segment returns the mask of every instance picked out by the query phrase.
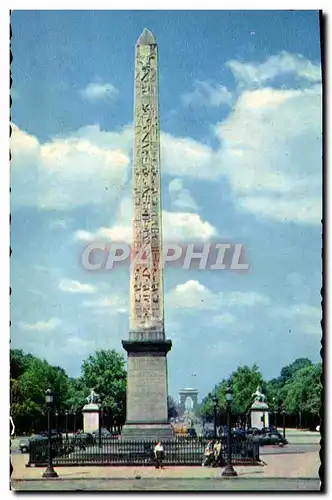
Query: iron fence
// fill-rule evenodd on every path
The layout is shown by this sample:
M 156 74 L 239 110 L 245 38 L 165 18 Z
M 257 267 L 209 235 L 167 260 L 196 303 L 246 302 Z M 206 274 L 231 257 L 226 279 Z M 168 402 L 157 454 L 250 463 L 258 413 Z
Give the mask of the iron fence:
M 130 441 L 109 439 L 103 436 L 100 440 L 91 436 L 87 439 L 81 440 L 77 436 L 61 440 L 53 440 L 52 447 L 53 466 L 59 466 L 124 465 L 153 465 L 155 461 L 153 450 L 155 445 L 155 441 L 135 440 Z M 170 465 L 201 465 L 204 458 L 204 451 L 208 442 L 208 439 L 193 439 L 178 438 L 162 442 L 164 450 L 164 463 Z M 252 465 L 259 462 L 259 444 L 248 440 L 236 440 L 232 445 L 232 462 L 239 465 L 245 464 Z M 48 444 L 47 439 L 39 441 L 31 441 L 29 445 L 29 461 L 27 466 L 46 466 L 47 462 Z M 222 461 L 226 462 L 226 440 L 222 440 Z

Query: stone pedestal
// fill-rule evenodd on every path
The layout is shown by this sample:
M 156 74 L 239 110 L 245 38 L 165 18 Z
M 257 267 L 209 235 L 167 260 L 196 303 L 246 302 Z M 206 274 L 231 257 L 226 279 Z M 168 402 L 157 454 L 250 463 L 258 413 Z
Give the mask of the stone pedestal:
M 254 427 L 258 429 L 262 429 L 264 427 L 269 427 L 269 410 L 268 406 L 265 402 L 255 401 L 252 405 L 250 410 L 251 426 L 252 427 Z
M 99 429 L 99 417 L 100 413 L 99 410 L 99 405 L 94 403 L 91 403 L 84 406 L 82 411 L 83 413 L 83 429 L 84 433 L 91 433 Z
M 127 409 L 126 422 L 121 434 L 121 439 L 169 439 L 173 437 L 173 429 L 168 420 L 167 389 L 167 367 L 166 354 L 171 348 L 171 341 L 129 341 L 122 341 L 123 346 L 128 354 L 127 400 Z

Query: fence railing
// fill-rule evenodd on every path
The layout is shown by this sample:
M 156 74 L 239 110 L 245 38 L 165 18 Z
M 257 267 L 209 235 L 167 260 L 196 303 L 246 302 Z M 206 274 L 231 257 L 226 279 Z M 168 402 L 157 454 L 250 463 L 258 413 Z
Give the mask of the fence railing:
M 153 450 L 155 441 L 136 440 L 128 441 L 111 439 L 103 436 L 100 440 L 91 436 L 86 436 L 81 440 L 78 435 L 67 439 L 52 439 L 52 457 L 54 466 L 117 465 L 153 465 L 155 461 Z M 170 465 L 201 465 L 204 458 L 204 452 L 208 439 L 192 439 L 178 438 L 162 442 L 164 450 L 164 463 Z M 236 440 L 232 445 L 232 460 L 234 464 L 254 464 L 259 462 L 259 444 L 250 440 Z M 47 438 L 42 440 L 30 441 L 29 448 L 29 461 L 27 466 L 43 466 L 47 465 L 48 447 Z M 225 438 L 222 442 L 222 459 L 226 462 L 226 441 Z

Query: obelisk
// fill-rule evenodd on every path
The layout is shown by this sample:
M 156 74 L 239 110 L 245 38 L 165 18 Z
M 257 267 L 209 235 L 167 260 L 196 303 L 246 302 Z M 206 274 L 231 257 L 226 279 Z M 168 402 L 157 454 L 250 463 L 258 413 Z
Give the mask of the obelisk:
M 160 262 L 162 247 L 160 153 L 159 107 L 158 100 L 158 52 L 155 38 L 149 30 L 144 29 L 136 44 L 135 59 L 134 149 L 132 189 L 133 195 L 133 222 L 131 280 L 130 284 L 131 304 L 129 340 L 121 342 L 128 355 L 127 397 L 126 422 L 122 432 L 122 438 L 161 439 L 172 437 L 173 432 L 168 420 L 167 389 L 167 363 L 166 356 L 172 345 L 171 341 L 165 338 L 164 321 L 163 271 Z

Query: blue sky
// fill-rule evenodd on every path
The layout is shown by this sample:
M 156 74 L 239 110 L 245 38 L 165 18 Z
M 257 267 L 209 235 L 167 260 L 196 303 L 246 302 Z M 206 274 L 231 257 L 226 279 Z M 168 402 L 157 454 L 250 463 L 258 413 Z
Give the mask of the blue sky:
M 318 12 L 312 11 L 179 11 L 122 11 L 14 11 L 12 18 L 12 77 L 12 202 L 11 335 L 12 347 L 21 348 L 64 367 L 70 375 L 78 375 L 82 360 L 98 348 L 121 348 L 121 340 L 128 337 L 129 270 L 125 267 L 102 273 L 90 273 L 83 269 L 79 259 L 85 245 L 101 238 L 130 238 L 130 173 L 132 149 L 134 45 L 143 28 L 148 27 L 156 37 L 159 49 L 159 62 L 163 217 L 165 238 L 185 243 L 217 241 L 243 244 L 250 268 L 249 272 L 168 269 L 165 274 L 165 324 L 167 336 L 173 339 L 173 348 L 169 356 L 169 390 L 174 397 L 182 386 L 195 385 L 202 396 L 240 364 L 258 364 L 266 379 L 278 375 L 282 366 L 303 355 L 317 362 L 320 358 L 321 216 L 321 80 Z

